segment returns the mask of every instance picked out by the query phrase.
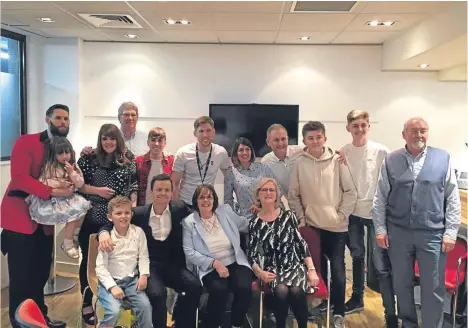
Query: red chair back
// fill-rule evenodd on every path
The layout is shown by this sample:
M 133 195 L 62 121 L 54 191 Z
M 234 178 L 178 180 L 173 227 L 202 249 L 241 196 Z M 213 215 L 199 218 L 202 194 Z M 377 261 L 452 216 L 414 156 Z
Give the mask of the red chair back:
M 15 314 L 15 318 L 22 328 L 48 328 L 46 321 L 44 317 L 37 304 L 31 299 L 26 299 L 28 300 L 23 301 L 17 309 Z

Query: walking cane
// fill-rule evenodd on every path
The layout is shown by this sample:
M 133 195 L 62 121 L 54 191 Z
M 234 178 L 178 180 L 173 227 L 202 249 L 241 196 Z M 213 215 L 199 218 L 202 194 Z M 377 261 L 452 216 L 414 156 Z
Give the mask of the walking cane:
M 263 324 L 263 301 L 264 293 L 263 286 L 263 282 L 260 278 L 260 300 L 259 319 L 259 328 L 262 328 Z M 264 267 L 264 251 L 262 246 L 260 245 L 259 249 L 260 261 L 260 267 L 262 271 Z

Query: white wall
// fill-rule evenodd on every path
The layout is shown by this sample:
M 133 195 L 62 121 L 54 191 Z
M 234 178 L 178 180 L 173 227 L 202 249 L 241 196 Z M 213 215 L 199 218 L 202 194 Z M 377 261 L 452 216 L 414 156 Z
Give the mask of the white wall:
M 458 162 L 464 157 L 466 136 L 463 132 L 466 106 L 466 83 L 439 83 L 435 72 L 381 72 L 381 46 L 281 46 L 259 45 L 177 45 L 84 42 L 83 47 L 83 86 L 80 95 L 81 110 L 84 115 L 83 128 L 80 139 L 75 140 L 78 148 L 86 144 L 95 145 L 99 126 L 108 120 L 116 123 L 117 108 L 122 101 L 133 100 L 140 108 L 139 127 L 146 130 L 155 125 L 164 127 L 168 135 L 168 150 L 174 152 L 182 145 L 192 140 L 192 122 L 198 116 L 208 114 L 209 103 L 247 103 L 300 104 L 300 129 L 306 120 L 322 120 L 327 127 L 329 144 L 336 147 L 348 142 L 349 137 L 345 129 L 346 114 L 353 109 L 363 109 L 370 112 L 372 124 L 371 137 L 394 149 L 402 146 L 401 132 L 404 121 L 413 116 L 424 116 L 431 126 L 430 141 L 432 145 L 447 149 Z

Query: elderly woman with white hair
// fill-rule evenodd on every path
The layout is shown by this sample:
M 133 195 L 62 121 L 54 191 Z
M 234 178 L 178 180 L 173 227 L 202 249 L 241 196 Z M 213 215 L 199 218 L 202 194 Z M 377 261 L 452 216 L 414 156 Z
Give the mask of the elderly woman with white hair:
M 306 294 L 313 294 L 319 281 L 307 244 L 299 233 L 298 222 L 293 212 L 280 208 L 278 186 L 275 180 L 270 178 L 263 178 L 258 183 L 255 194 L 260 210 L 250 221 L 249 226 L 250 236 L 248 256 L 253 270 L 257 277 L 267 284 L 272 290 L 275 304 L 274 311 L 278 328 L 284 328 L 290 305 L 300 328 L 307 328 L 308 312 Z M 264 254 L 263 269 L 260 265 L 262 253 Z

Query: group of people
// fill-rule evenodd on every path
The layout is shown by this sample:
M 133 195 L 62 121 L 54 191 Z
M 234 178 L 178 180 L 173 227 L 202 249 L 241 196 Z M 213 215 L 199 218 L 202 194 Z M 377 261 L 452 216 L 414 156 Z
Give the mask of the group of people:
M 309 121 L 302 129 L 304 147 L 288 145 L 288 133 L 282 125 L 274 124 L 267 130 L 267 144 L 272 150 L 258 162 L 251 142 L 242 136 L 235 141 L 230 156 L 224 148 L 214 143 L 215 127 L 212 118 L 203 116 L 194 121 L 195 142 L 180 148 L 174 156 L 165 152 L 166 136 L 165 130 L 157 126 L 146 133 L 137 129 L 138 107 L 127 101 L 118 110 L 119 127 L 109 123 L 101 126 L 96 147 L 84 147 L 78 160 L 67 137 L 70 122 L 68 106 L 52 105 L 46 112 L 47 131 L 18 137 L 11 154 L 11 180 L 1 205 L 2 253 L 8 253 L 10 322 L 16 328 L 15 311 L 22 301 L 30 297 L 38 304 L 50 327 L 64 327 L 65 323 L 48 318 L 43 291 L 49 273 L 53 241 L 53 224 L 65 224 L 62 248 L 71 258 L 78 258 L 81 248 L 80 283 L 83 296 L 82 315 L 84 322 L 93 326 L 98 320 L 92 306 L 93 295 L 88 286 L 87 272 L 89 237 L 98 233 L 100 247 L 95 270 L 99 279 L 98 297 L 105 311 L 100 327 L 116 327 L 123 302 L 130 304 L 141 327 L 166 328 L 168 287 L 178 294 L 173 316 L 178 328 L 195 328 L 196 312 L 204 287 L 208 295 L 206 327 L 220 327 L 230 292 L 234 295 L 231 311 L 231 326 L 240 327 L 249 308 L 252 295 L 252 281 L 256 277 L 271 289 L 272 308 L 278 328 L 284 327 L 291 307 L 300 328 L 306 328 L 308 316 L 307 296 L 314 293 L 327 268 L 312 260 L 311 251 L 317 251 L 331 260 L 331 299 L 334 327 L 345 328 L 344 315 L 364 310 L 365 226 L 371 243 L 370 251 L 378 274 L 387 328 L 396 328 L 400 317 L 405 328 L 418 327 L 413 294 L 414 263 L 417 258 L 421 270 L 422 326 L 438 328 L 442 327 L 446 253 L 454 248 L 460 221 L 460 202 L 455 174 L 447 151 L 427 146 L 429 127 L 423 118 L 412 118 L 405 123 L 402 133 L 406 146 L 392 153 L 384 146 L 368 139 L 370 121 L 368 112 L 355 110 L 348 113 L 346 126 L 353 140 L 336 151 L 326 146 L 326 127 L 319 121 Z M 350 249 L 353 262 L 353 295 L 346 301 L 345 245 Z M 224 174 L 224 201 L 221 205 L 214 185 L 219 169 Z M 327 306 L 325 302 L 318 306 L 324 312 Z M 395 306 L 395 295 L 398 301 L 398 312 Z

